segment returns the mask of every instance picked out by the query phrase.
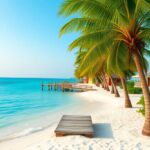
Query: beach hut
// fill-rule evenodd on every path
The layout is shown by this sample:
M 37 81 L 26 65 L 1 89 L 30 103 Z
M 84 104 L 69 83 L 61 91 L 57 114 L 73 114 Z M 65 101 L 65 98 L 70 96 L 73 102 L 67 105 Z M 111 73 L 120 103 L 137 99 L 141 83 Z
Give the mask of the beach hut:
M 121 80 L 120 79 L 117 75 L 113 74 L 112 76 L 113 80 L 116 85 L 120 85 L 121 84 Z M 109 86 L 111 86 L 112 85 L 111 80 L 108 75 L 106 75 L 106 79 Z
M 141 85 L 139 75 L 134 75 L 136 76 L 132 76 L 132 78 L 135 84 L 134 86 L 137 87 L 141 87 Z M 147 80 L 148 87 L 150 87 L 150 71 L 146 76 L 146 80 Z
M 82 80 L 83 83 L 86 84 L 92 84 L 93 83 L 93 79 L 90 77 L 83 77 Z
M 83 77 L 82 79 L 82 83 L 87 84 L 88 82 L 88 77 Z

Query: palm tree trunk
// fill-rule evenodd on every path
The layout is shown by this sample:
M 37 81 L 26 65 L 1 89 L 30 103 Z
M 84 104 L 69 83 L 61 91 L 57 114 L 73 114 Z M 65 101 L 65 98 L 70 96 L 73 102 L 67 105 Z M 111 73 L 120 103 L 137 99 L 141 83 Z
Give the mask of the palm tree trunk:
M 97 77 L 99 78 L 102 88 L 104 88 L 104 85 L 103 81 L 100 76 Z
M 104 77 L 102 76 L 103 85 L 105 90 L 107 90 L 106 83 Z
M 113 84 L 111 84 L 111 94 L 114 94 L 115 93 Z
M 125 98 L 125 108 L 132 108 L 132 105 L 129 97 L 127 88 L 125 80 L 122 76 L 121 78 L 121 82 L 123 87 Z
M 112 78 L 113 77 L 110 77 L 112 84 L 114 88 L 115 97 L 120 97 L 120 95 L 114 82 Z
M 104 73 L 103 77 L 105 84 L 107 92 L 108 91 L 110 91 L 109 86 L 106 79 L 106 78 Z
M 102 84 L 103 82 L 103 88 L 106 89 L 106 86 L 105 81 L 102 75 L 101 74 L 100 80 L 101 79 Z
M 145 135 L 150 136 L 150 94 L 146 80 L 142 67 L 141 63 L 140 62 L 139 56 L 136 52 L 134 55 L 134 61 L 136 65 L 138 73 L 139 73 L 140 80 L 143 92 L 145 104 L 145 122 L 143 127 L 142 134 Z
M 112 77 L 111 76 L 109 77 L 111 81 L 111 94 L 115 94 L 113 82 L 112 84 Z
M 98 76 L 96 76 L 96 81 L 99 87 L 100 87 L 100 84 L 101 82 Z

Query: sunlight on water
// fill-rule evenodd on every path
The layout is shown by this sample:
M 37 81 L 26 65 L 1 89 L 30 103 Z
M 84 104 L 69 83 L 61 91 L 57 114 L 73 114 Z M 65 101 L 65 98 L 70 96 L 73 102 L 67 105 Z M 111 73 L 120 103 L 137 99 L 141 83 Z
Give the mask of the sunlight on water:
M 41 89 L 40 85 L 43 80 L 46 83 L 63 82 L 67 80 L 57 79 L 31 79 L 11 78 L 0 78 L 0 131 L 5 129 L 6 128 L 12 127 L 20 124 L 24 122 L 27 123 L 30 119 L 34 120 L 37 116 L 43 115 L 41 114 L 48 112 L 52 114 L 55 110 L 57 111 L 63 107 L 79 103 L 79 99 L 78 101 L 73 94 L 75 94 L 70 92 L 52 91 L 48 91 L 46 86 L 43 92 Z M 66 81 L 75 82 L 74 78 Z

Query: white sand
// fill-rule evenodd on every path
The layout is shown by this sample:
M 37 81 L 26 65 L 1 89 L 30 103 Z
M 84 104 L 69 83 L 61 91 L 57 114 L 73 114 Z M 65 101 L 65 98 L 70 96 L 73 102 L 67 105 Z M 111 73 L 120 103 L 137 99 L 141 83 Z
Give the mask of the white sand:
M 80 93 L 78 93 L 84 100 L 89 102 L 82 108 L 78 107 L 71 110 L 67 111 L 67 114 L 81 114 L 86 115 L 84 114 L 92 115 L 92 121 L 93 119 L 95 133 L 94 138 L 90 139 L 82 136 L 70 136 L 55 138 L 54 131 L 57 125 L 56 123 L 50 127 L 42 131 L 20 138 L 9 141 L 3 142 L 0 143 L 0 150 L 150 150 L 150 138 L 142 136 L 141 133 L 144 121 L 144 117 L 140 115 L 140 114 L 136 112 L 138 105 L 137 107 L 136 103 L 139 99 L 141 95 L 130 95 L 134 108 L 130 109 L 124 109 L 124 99 L 122 90 L 119 90 L 121 97 L 116 99 L 112 94 L 100 88 L 96 91 L 92 91 Z

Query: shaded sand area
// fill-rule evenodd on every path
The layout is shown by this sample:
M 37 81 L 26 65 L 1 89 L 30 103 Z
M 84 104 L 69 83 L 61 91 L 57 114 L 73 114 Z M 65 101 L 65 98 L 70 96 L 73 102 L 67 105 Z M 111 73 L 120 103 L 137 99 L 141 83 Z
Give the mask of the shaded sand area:
M 75 107 L 62 112 L 66 114 L 83 115 L 91 115 L 94 126 L 95 133 L 94 138 L 90 139 L 82 136 L 69 136 L 56 138 L 54 132 L 61 115 L 55 120 L 51 126 L 43 130 L 24 137 L 19 138 L 7 141 L 0 142 L 0 150 L 109 150 L 150 150 L 150 138 L 142 136 L 141 133 L 142 127 L 144 122 L 144 118 L 138 113 L 136 111 L 139 106 L 136 105 L 136 103 L 139 99 L 141 95 L 130 95 L 134 108 L 130 109 L 126 109 L 122 106 L 124 106 L 124 101 L 123 92 L 120 88 L 119 90 L 121 97 L 116 99 L 112 94 L 100 88 L 96 91 L 93 91 L 78 93 L 83 100 L 87 102 L 84 106 L 80 107 Z

